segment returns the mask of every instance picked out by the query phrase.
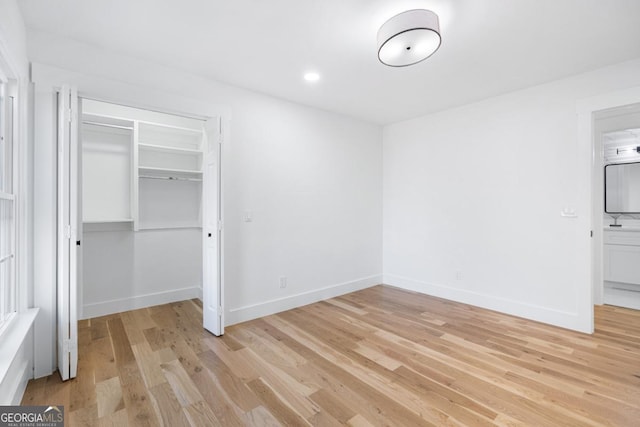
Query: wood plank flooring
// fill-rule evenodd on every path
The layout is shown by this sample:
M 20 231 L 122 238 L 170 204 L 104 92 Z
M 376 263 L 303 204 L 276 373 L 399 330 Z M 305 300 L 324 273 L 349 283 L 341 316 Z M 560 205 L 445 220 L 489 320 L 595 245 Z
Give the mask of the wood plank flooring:
M 202 330 L 202 309 L 199 301 L 191 300 L 82 321 L 79 325 L 79 353 L 78 378 L 62 383 L 57 374 L 30 382 L 22 402 L 26 405 L 64 404 L 68 426 L 274 426 L 339 425 L 362 426 L 464 426 L 640 426 L 640 312 L 607 306 L 596 307 L 596 333 L 589 336 L 461 304 L 385 286 L 375 287 L 227 328 L 224 337 L 217 338 Z

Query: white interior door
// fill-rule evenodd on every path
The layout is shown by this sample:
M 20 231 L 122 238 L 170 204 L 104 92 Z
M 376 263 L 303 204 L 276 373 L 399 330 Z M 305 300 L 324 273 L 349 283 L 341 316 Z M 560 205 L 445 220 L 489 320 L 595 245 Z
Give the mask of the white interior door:
M 220 165 L 221 155 L 222 131 L 221 120 L 217 117 L 206 122 L 204 135 L 203 174 L 203 317 L 204 328 L 218 336 L 224 333 L 222 272 L 221 254 L 222 238 L 221 191 L 221 169 Z
M 78 188 L 79 175 L 78 152 L 78 106 L 77 89 L 64 85 L 58 93 L 58 112 L 57 207 L 57 325 L 58 369 L 63 380 L 74 378 L 77 372 L 77 303 L 78 253 L 77 238 L 79 217 Z

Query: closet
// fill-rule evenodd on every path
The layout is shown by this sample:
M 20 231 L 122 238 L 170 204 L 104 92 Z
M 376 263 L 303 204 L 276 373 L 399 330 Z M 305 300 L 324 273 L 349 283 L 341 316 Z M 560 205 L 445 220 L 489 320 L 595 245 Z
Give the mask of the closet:
M 204 121 L 190 118 L 85 99 L 81 99 L 79 136 L 81 181 L 79 206 L 81 213 L 80 286 L 78 290 L 79 318 L 89 318 L 132 309 L 202 296 L 203 272 L 203 171 L 207 141 Z

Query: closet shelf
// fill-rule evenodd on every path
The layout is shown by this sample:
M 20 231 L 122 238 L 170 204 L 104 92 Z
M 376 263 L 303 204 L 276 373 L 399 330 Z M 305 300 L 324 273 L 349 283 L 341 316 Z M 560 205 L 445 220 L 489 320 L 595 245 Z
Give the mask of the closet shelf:
M 85 113 L 82 114 L 82 120 L 83 124 L 89 124 L 89 125 L 106 127 L 119 128 L 127 130 L 133 130 L 134 124 L 133 120 L 120 117 L 117 117 L 99 114 Z
M 133 218 L 116 218 L 114 219 L 85 219 L 84 218 L 83 223 L 88 224 L 111 223 L 118 223 L 129 222 L 133 222 Z
M 140 165 L 138 169 L 142 171 L 150 173 L 157 172 L 170 172 L 186 174 L 198 175 L 202 175 L 202 171 L 200 170 L 179 169 L 169 168 L 150 167 L 146 166 Z
M 142 120 L 138 120 L 138 123 L 144 127 L 146 127 L 151 130 L 160 131 L 168 131 L 176 134 L 188 136 L 200 136 L 202 133 L 202 129 L 196 129 L 178 126 L 162 123 L 160 123 Z
M 198 178 L 181 176 L 169 176 L 149 175 L 139 175 L 139 179 L 153 179 L 160 180 L 181 181 L 202 182 L 202 178 Z
M 199 224 L 179 224 L 165 223 L 167 224 L 140 225 L 139 228 L 140 231 L 161 230 L 168 230 L 189 229 L 202 229 L 202 226 Z
M 162 145 L 143 143 L 139 143 L 138 145 L 140 149 L 150 150 L 155 151 L 170 153 L 189 154 L 199 155 L 203 154 L 201 150 L 186 148 L 175 147 Z

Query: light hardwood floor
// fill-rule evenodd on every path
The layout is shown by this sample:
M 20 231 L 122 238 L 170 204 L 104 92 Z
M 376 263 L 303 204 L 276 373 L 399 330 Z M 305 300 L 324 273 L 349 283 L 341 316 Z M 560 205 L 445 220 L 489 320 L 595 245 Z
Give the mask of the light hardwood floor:
M 202 306 L 196 299 L 82 321 L 79 326 L 79 363 L 77 379 L 62 383 L 57 374 L 30 382 L 22 403 L 28 405 L 63 404 L 69 426 L 93 425 L 108 426 L 143 425 L 188 426 L 290 425 L 415 426 L 421 425 L 640 426 L 640 312 L 607 306 L 596 307 L 596 334 L 585 335 L 449 301 L 384 286 L 379 286 L 227 328 L 224 336 L 218 339 L 202 330 Z

